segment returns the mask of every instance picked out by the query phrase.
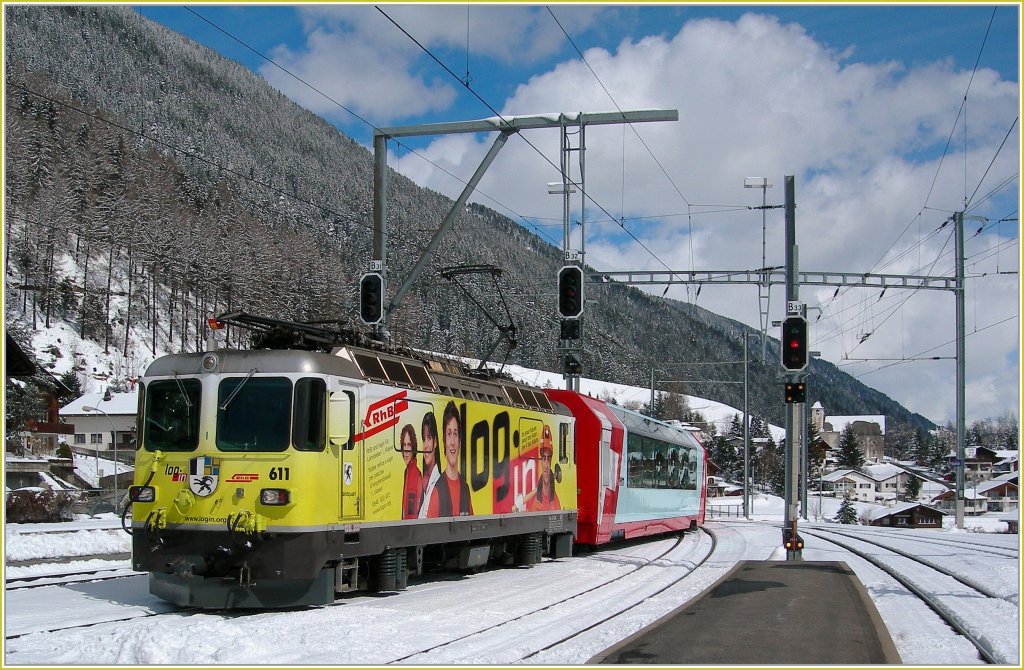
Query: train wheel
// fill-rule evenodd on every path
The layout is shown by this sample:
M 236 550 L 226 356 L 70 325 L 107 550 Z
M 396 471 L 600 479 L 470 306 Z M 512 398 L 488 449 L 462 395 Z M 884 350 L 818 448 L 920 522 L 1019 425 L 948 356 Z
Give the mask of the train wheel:
M 372 559 L 371 566 L 371 585 L 370 590 L 375 592 L 392 591 L 397 590 L 397 552 L 393 549 L 388 549 Z
M 531 533 L 522 537 L 516 559 L 517 564 L 529 566 L 540 562 L 542 553 L 542 533 Z

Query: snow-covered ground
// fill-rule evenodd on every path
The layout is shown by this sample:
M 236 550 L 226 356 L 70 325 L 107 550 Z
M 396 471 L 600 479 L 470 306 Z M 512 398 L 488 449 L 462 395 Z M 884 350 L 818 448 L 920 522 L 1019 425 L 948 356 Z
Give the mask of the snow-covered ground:
M 755 495 L 752 519 L 710 516 L 709 524 L 719 536 L 719 547 L 711 561 L 663 593 L 654 593 L 626 616 L 526 660 L 522 655 L 524 621 L 500 623 L 512 613 L 534 611 L 542 599 L 570 588 L 580 592 L 621 574 L 670 542 L 656 539 L 651 544 L 542 563 L 527 570 L 503 569 L 466 577 L 416 580 L 407 591 L 392 596 L 356 595 L 346 597 L 340 606 L 236 615 L 201 613 L 181 617 L 133 618 L 142 615 L 173 612 L 176 608 L 148 594 L 145 576 L 4 592 L 5 665 L 254 665 L 273 664 L 379 665 L 394 662 L 421 664 L 576 664 L 584 661 L 703 592 L 740 560 L 782 560 L 785 552 L 779 547 L 783 502 L 778 497 Z M 943 625 L 915 598 L 897 593 L 892 580 L 853 555 L 809 538 L 805 560 L 845 560 L 865 584 L 906 665 L 980 664 L 973 648 Z M 5 580 L 78 570 L 129 569 L 128 560 L 97 560 L 51 563 L 68 557 L 129 552 L 131 543 L 112 514 L 61 524 L 6 524 L 5 529 L 5 562 L 40 559 L 39 566 L 5 566 Z M 894 531 L 932 558 L 964 562 L 958 548 L 933 543 L 935 539 L 955 540 L 969 538 L 982 547 L 1020 548 L 1018 537 L 1000 533 L 1006 526 L 996 515 L 967 518 L 964 530 Z M 1019 655 L 1019 586 L 1019 564 L 1014 560 L 992 558 L 990 563 L 974 561 L 969 568 L 991 585 L 1012 595 L 1011 616 L 992 617 L 987 632 Z M 628 588 L 635 590 L 680 573 L 697 560 L 695 538 L 662 564 L 664 574 Z M 495 625 L 481 640 L 431 649 L 429 654 L 399 660 L 452 638 L 459 631 L 483 629 Z M 822 517 L 834 517 L 839 501 L 823 498 Z M 589 603 L 584 612 L 617 606 L 615 600 Z M 735 506 L 740 500 L 720 497 L 710 503 Z M 829 524 L 833 528 L 885 531 L 881 529 Z M 557 629 L 571 624 L 564 619 L 549 625 Z

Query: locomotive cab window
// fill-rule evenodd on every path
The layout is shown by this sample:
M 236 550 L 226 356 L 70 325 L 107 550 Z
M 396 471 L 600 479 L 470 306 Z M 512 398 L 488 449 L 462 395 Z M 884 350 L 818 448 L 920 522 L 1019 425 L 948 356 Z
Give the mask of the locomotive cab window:
M 201 385 L 198 379 L 187 379 L 159 380 L 148 383 L 144 407 L 143 442 L 148 451 L 171 451 L 175 452 L 192 451 L 198 446 Z
M 323 379 L 311 378 L 303 378 L 295 382 L 292 430 L 292 443 L 295 449 L 303 451 L 323 451 L 326 444 L 326 384 Z
M 289 426 L 291 417 L 292 383 L 286 378 L 250 377 L 236 377 L 224 379 L 220 384 L 218 390 L 217 433 L 217 446 L 221 451 L 242 452 L 273 452 L 284 451 L 290 444 Z

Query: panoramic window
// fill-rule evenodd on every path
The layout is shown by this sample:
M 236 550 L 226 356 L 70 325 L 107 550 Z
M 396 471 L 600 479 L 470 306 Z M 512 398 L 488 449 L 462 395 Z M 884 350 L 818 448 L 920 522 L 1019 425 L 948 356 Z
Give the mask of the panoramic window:
M 627 485 L 632 488 L 671 488 L 693 490 L 697 489 L 697 450 L 632 432 L 627 435 L 627 456 L 628 460 Z
M 146 390 L 145 413 L 142 429 L 144 447 L 150 451 L 191 451 L 198 447 L 201 386 L 199 380 L 193 378 L 183 379 L 160 380 L 151 382 Z

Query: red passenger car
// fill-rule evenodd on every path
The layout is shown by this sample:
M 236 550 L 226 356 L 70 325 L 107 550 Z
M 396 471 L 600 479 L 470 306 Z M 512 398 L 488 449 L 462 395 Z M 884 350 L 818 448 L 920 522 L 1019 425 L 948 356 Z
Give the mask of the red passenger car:
M 575 418 L 575 459 L 577 464 L 578 498 L 577 544 L 598 545 L 617 540 L 695 528 L 704 522 L 706 491 L 706 451 L 690 431 L 569 390 L 544 389 L 548 398 L 567 407 Z

